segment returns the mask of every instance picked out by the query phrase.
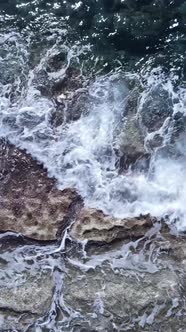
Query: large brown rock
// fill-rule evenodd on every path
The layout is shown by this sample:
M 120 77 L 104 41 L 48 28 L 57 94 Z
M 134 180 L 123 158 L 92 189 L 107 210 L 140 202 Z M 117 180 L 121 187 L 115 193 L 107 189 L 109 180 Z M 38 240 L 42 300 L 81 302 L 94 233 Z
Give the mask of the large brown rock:
M 66 218 L 64 222 L 67 222 L 68 214 L 70 219 L 71 212 L 76 204 L 81 203 L 81 199 L 75 190 L 68 189 L 61 191 L 56 188 L 56 183 L 54 179 L 48 177 L 47 171 L 30 156 L 26 152 L 22 151 L 5 141 L 1 141 L 0 144 L 0 231 L 10 231 L 21 233 L 27 237 L 38 240 L 56 240 L 58 231 L 62 228 L 64 217 Z

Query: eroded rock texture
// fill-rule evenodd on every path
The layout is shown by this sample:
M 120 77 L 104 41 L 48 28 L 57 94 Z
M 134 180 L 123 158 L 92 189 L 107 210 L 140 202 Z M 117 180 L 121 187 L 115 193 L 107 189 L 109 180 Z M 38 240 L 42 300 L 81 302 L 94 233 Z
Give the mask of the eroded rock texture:
M 28 237 L 39 240 L 55 240 L 57 237 L 57 233 L 63 222 L 64 217 L 67 217 L 73 205 L 81 202 L 81 198 L 79 196 L 74 190 L 68 189 L 61 191 L 56 188 L 56 183 L 54 179 L 48 178 L 46 170 L 40 165 L 29 155 L 25 152 L 18 149 L 7 142 L 1 140 L 0 145 L 0 224 L 0 231 L 12 231 L 20 233 Z
M 71 229 L 70 234 L 73 238 L 81 241 L 85 240 L 93 242 L 103 243 L 104 242 L 109 243 L 115 240 L 128 239 L 137 239 L 144 236 L 147 231 L 152 227 L 153 223 L 153 219 L 149 216 L 140 216 L 139 218 L 117 219 L 106 215 L 101 211 L 93 209 L 82 209 L 77 219 L 73 225 Z
M 143 236 L 147 230 L 151 228 L 153 224 L 153 219 L 149 216 L 141 216 L 138 218 L 131 218 L 122 220 L 106 216 L 103 212 L 92 209 L 83 209 L 83 199 L 72 189 L 66 189 L 61 191 L 56 188 L 56 183 L 54 179 L 48 177 L 47 171 L 30 156 L 26 152 L 22 151 L 5 141 L 1 140 L 0 161 L 1 186 L 0 191 L 0 231 L 11 231 L 20 233 L 29 238 L 37 240 L 55 240 L 61 237 L 65 229 L 73 221 L 75 221 L 69 234 L 76 240 L 86 240 L 96 242 L 111 242 L 117 239 L 132 238 L 139 238 Z

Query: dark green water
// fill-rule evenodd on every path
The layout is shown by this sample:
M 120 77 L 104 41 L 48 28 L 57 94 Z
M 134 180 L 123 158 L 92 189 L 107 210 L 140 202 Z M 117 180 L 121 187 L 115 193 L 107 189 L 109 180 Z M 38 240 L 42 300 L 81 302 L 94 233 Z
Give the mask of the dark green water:
M 186 6 L 185 1 L 178 0 L 174 1 L 168 1 L 158 0 L 152 1 L 112 0 L 108 1 L 104 0 L 68 1 L 13 1 L 1 1 L 0 7 L 1 19 L 1 32 L 17 31 L 26 38 L 31 38 L 31 50 L 30 59 L 31 65 L 40 58 L 47 44 L 52 44 L 57 37 L 61 44 L 66 40 L 72 45 L 91 45 L 91 52 L 93 57 L 99 56 L 100 66 L 106 63 L 105 70 L 109 71 L 118 65 L 118 61 L 130 69 L 136 67 L 139 71 L 139 66 L 135 63 L 143 57 L 142 65 L 149 59 L 153 66 L 162 65 L 167 71 L 175 67 L 180 75 L 185 75 L 185 62 L 183 58 L 185 54 L 185 42 Z M 62 30 L 65 30 L 65 36 Z M 32 52 L 35 54 L 31 57 Z

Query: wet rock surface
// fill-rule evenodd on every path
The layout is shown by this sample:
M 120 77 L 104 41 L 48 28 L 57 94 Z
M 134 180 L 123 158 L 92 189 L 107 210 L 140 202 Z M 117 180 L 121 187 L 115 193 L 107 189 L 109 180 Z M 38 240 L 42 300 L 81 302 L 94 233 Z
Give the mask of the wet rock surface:
M 38 277 L 27 276 L 22 282 L 17 277 L 17 286 L 15 285 L 15 281 L 8 278 L 6 287 L 5 284 L 1 285 L 0 306 L 0 314 L 1 318 L 0 327 L 2 329 L 8 329 L 21 328 L 23 330 L 36 321 L 39 317 L 41 317 L 46 314 L 50 309 L 52 302 L 53 295 L 54 289 L 54 284 L 52 276 L 43 273 Z M 16 324 L 16 320 L 20 322 Z
M 140 104 L 141 96 L 143 91 L 143 87 L 138 77 L 135 76 L 131 77 L 123 77 L 123 83 L 128 87 L 128 93 L 124 103 L 124 111 L 122 120 L 122 124 L 119 129 L 118 134 L 115 140 L 115 147 L 119 160 L 119 166 L 120 172 L 125 171 L 131 167 L 141 169 L 148 169 L 148 167 L 150 156 L 149 152 L 146 148 L 145 143 L 145 137 L 146 133 L 144 127 L 144 125 L 141 121 L 138 112 Z
M 22 313 L 29 312 L 33 314 L 37 314 L 39 316 L 44 314 L 49 308 L 51 303 L 52 297 L 52 293 L 54 285 L 50 276 L 41 275 L 38 281 L 33 278 L 27 278 L 25 283 L 24 281 L 22 285 L 20 284 L 16 288 L 13 282 L 12 285 L 9 281 L 6 287 L 3 284 L 1 288 L 0 311 L 4 308 L 10 311 Z
M 109 332 L 116 331 L 157 331 L 162 329 L 166 331 L 184 331 L 185 325 L 185 291 L 186 255 L 185 238 L 171 235 L 169 228 L 158 222 L 154 222 L 152 227 L 132 238 L 129 234 L 124 239 L 110 243 L 99 244 L 99 236 L 97 242 L 90 241 L 84 247 L 74 242 L 68 242 L 64 252 L 60 252 L 55 245 L 51 245 L 40 247 L 36 245 L 21 245 L 12 251 L 3 250 L 1 257 L 1 262 L 0 284 L 2 288 L 0 296 L 0 320 L 2 332 L 6 329 L 24 331 L 33 331 L 37 328 L 42 331 L 49 331 L 54 327 L 59 331 L 105 331 Z M 58 302 L 55 295 L 58 294 Z
M 176 324 L 182 326 L 184 320 L 179 321 L 179 317 L 183 314 L 184 308 L 180 309 L 184 298 L 185 248 L 184 241 L 169 234 L 169 230 L 165 227 L 161 227 L 156 220 L 149 216 L 142 216 L 138 218 L 118 219 L 105 215 L 102 211 L 84 208 L 81 199 L 75 191 L 68 189 L 61 192 L 56 189 L 56 182 L 52 179 L 48 178 L 46 170 L 27 154 L 2 139 L 0 156 L 1 176 L 1 231 L 12 231 L 19 232 L 28 237 L 39 240 L 51 240 L 61 237 L 67 227 L 74 221 L 68 232 L 68 237 L 74 241 L 68 241 L 65 257 L 53 246 L 40 248 L 41 255 L 37 250 L 37 245 L 30 244 L 26 245 L 17 239 L 13 251 L 0 239 L 2 251 L 1 258 L 0 293 L 1 330 L 16 328 L 22 332 L 26 328 L 33 332 L 42 316 L 49 315 L 53 301 L 55 289 L 61 289 L 64 301 L 63 310 L 64 317 L 56 316 L 55 321 L 57 329 L 80 331 L 102 330 L 110 332 L 118 329 L 142 331 L 158 330 L 162 323 L 165 331 L 171 323 L 173 331 Z M 76 318 L 70 318 L 69 327 L 65 323 L 67 307 L 77 314 Z M 52 271 L 55 265 L 57 269 L 65 268 L 68 272 L 56 279 Z M 86 255 L 76 243 L 86 243 Z M 43 324 L 48 329 L 47 318 Z M 57 250 L 58 260 L 53 254 Z M 45 212 L 44 218 L 40 210 Z M 11 234 L 8 239 L 10 244 Z
M 150 132 L 155 131 L 161 128 L 164 122 L 167 118 L 173 114 L 173 106 L 172 99 L 168 92 L 160 86 L 155 86 L 157 87 L 152 88 L 150 92 L 147 95 L 140 111 L 141 120 L 143 124 L 147 129 Z
M 108 332 L 121 330 L 122 331 L 157 331 L 163 327 L 163 331 L 175 331 L 178 327 L 180 331 L 184 331 L 184 318 L 185 306 L 184 302 L 185 294 L 185 285 L 184 276 L 186 271 L 185 260 L 185 239 L 177 238 L 169 233 L 168 229 L 164 228 L 159 233 L 158 229 L 153 233 L 147 235 L 148 240 L 133 241 L 121 242 L 108 247 L 98 247 L 94 248 L 94 254 L 91 250 L 85 258 L 79 259 L 69 258 L 69 262 L 67 266 L 70 273 L 66 275 L 64 282 L 66 289 L 64 289 L 64 298 L 67 303 L 81 314 L 83 314 L 84 319 L 78 319 L 71 323 L 75 331 L 83 331 L 83 327 L 88 330 L 100 331 L 103 329 Z M 89 323 L 85 323 L 87 319 Z
M 50 58 L 46 59 L 45 66 L 49 66 L 50 62 L 54 66 L 50 65 L 50 71 L 48 72 L 42 70 L 36 71 L 33 82 L 37 89 L 41 92 L 42 96 L 46 97 L 50 99 L 53 105 L 50 113 L 48 117 L 48 123 L 52 128 L 56 128 L 62 125 L 71 121 L 76 121 L 83 115 L 89 112 L 87 106 L 90 101 L 87 91 L 87 85 L 88 83 L 85 77 L 82 76 L 81 72 L 78 68 L 74 67 L 68 67 L 67 60 L 68 53 L 64 55 L 64 62 L 57 61 L 59 55 L 57 54 Z M 57 75 L 56 72 L 61 72 L 60 76 Z
M 49 331 L 54 327 L 59 331 L 119 331 L 160 331 L 163 325 L 163 331 L 184 331 L 185 325 L 184 316 L 186 311 L 185 304 L 185 291 L 186 255 L 185 238 L 171 234 L 164 220 L 160 221 L 148 215 L 136 218 L 118 219 L 106 215 L 101 211 L 83 207 L 82 201 L 73 190 L 66 190 L 61 192 L 56 189 L 54 180 L 48 178 L 45 170 L 28 155 L 5 141 L 1 141 L 1 203 L 4 197 L 11 205 L 7 205 L 4 220 L 8 220 L 1 230 L 9 230 L 18 231 L 29 237 L 39 240 L 49 240 L 66 235 L 61 244 L 46 244 L 41 247 L 38 243 L 22 239 L 18 237 L 11 241 L 11 233 L 2 235 L 0 239 L 1 250 L 0 297 L 0 326 L 3 331 L 16 329 L 20 331 L 35 331 L 37 327 L 42 331 Z M 12 207 L 14 203 L 14 210 L 21 199 L 20 193 L 24 193 L 24 203 L 28 206 L 28 198 L 42 199 L 42 209 L 51 208 L 53 200 L 57 197 L 60 202 L 57 206 L 61 217 L 60 223 L 55 224 L 56 215 L 53 211 L 52 217 L 43 219 L 42 214 L 38 214 L 38 210 L 34 210 L 34 218 L 38 217 L 39 226 L 36 237 L 31 226 L 27 226 L 26 217 L 22 217 L 25 212 L 25 207 L 21 209 L 21 214 L 16 214 Z M 14 224 L 9 222 L 10 211 L 14 218 Z M 73 220 L 71 227 L 67 228 Z
M 125 169 L 132 165 L 139 159 L 142 157 L 146 157 L 149 155 L 148 154 L 144 146 L 144 137 L 143 132 L 140 127 L 140 125 L 136 117 L 128 117 L 127 119 L 126 117 L 126 122 L 123 127 L 122 131 L 118 138 L 118 146 L 120 157 L 121 155 L 120 162 L 120 167 L 121 169 Z
M 55 295 L 55 273 L 53 269 L 57 264 L 58 259 L 54 260 L 50 256 L 45 255 L 46 245 L 45 248 L 36 243 L 28 242 L 25 238 L 23 243 L 20 238 L 10 233 L 6 233 L 1 235 L 0 242 L 1 254 L 0 265 L 1 269 L 0 274 L 0 327 L 1 331 L 12 331 L 16 330 L 21 331 L 29 330 L 37 320 L 41 320 L 51 309 Z

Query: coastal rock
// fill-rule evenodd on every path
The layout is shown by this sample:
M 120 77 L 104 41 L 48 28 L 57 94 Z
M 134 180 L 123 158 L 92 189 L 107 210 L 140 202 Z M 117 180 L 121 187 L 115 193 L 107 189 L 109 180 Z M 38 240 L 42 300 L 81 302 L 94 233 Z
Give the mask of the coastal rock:
M 37 257 L 39 247 L 26 245 L 21 246 L 20 242 L 16 249 L 11 248 L 12 238 L 9 239 L 5 236 L 4 240 L 8 243 L 9 249 L 7 248 L 2 250 L 2 243 L 1 241 L 0 278 L 0 330 L 5 331 L 9 330 L 24 331 L 30 327 L 39 319 L 47 315 L 51 308 L 55 291 L 55 279 L 52 273 L 51 274 L 50 264 L 57 265 L 57 260 L 54 262 L 51 258 L 49 259 L 45 256 L 44 262 L 40 257 Z M 41 252 L 44 247 L 40 247 Z M 44 250 L 42 257 L 44 258 Z
M 148 132 L 152 132 L 157 130 L 161 128 L 165 120 L 172 115 L 173 111 L 173 104 L 172 99 L 169 95 L 168 91 L 163 89 L 162 85 L 157 86 L 153 87 L 152 88 L 146 96 L 140 108 L 140 112 L 139 112 L 141 119 L 143 125 L 147 128 Z
M 153 219 L 149 216 L 142 216 L 138 218 L 118 219 L 106 215 L 101 211 L 93 209 L 82 209 L 77 219 L 72 226 L 70 233 L 71 237 L 79 241 L 84 241 L 84 240 L 92 242 L 100 243 L 104 242 L 109 243 L 115 240 L 128 239 L 137 239 L 144 236 L 147 231 L 152 227 L 153 223 Z
M 22 284 L 17 285 L 9 280 L 6 286 L 3 283 L 3 286 L 0 285 L 1 292 L 0 293 L 0 313 L 4 308 L 6 312 L 7 311 L 11 311 L 15 313 L 23 314 L 27 312 L 37 317 L 44 315 L 49 309 L 52 302 L 53 291 L 54 287 L 54 283 L 51 276 L 43 274 L 37 278 L 28 277 Z
M 171 136 L 170 143 L 174 148 L 178 155 L 179 154 L 186 156 L 186 150 L 185 146 L 186 140 L 186 117 L 184 113 L 185 112 L 179 112 L 178 110 L 178 112 L 174 114 L 172 121 L 172 131 Z
M 52 88 L 51 96 L 55 107 L 52 110 L 49 116 L 49 124 L 55 128 L 65 123 L 78 120 L 82 114 L 86 114 L 88 108 L 87 106 L 89 99 L 86 86 L 87 83 L 85 79 L 82 78 L 80 71 L 74 68 L 68 68 L 65 72 L 63 77 L 55 81 Z
M 84 319 L 79 319 L 78 325 L 82 326 L 84 321 L 88 320 L 90 326 L 97 332 L 102 330 L 112 332 L 119 330 L 124 331 L 127 329 L 129 331 L 157 331 L 162 323 L 165 327 L 164 331 L 168 332 L 170 325 L 175 328 L 178 324 L 184 326 L 184 321 L 180 324 L 179 320 L 176 316 L 171 317 L 171 310 L 174 310 L 174 303 L 176 311 L 181 307 L 175 299 L 181 295 L 178 286 L 179 276 L 169 271 L 163 271 L 153 274 L 143 273 L 143 277 L 139 272 L 138 279 L 127 271 L 119 273 L 112 272 L 112 269 L 101 266 L 84 273 L 80 270 L 71 268 L 69 274 L 65 279 L 64 299 L 73 310 L 78 309 L 79 313 L 84 316 Z M 76 322 L 72 322 L 70 327 L 77 326 Z M 75 331 L 84 331 L 76 329 Z
M 140 122 L 138 116 L 138 109 L 139 109 L 141 93 L 143 92 L 143 87 L 138 77 L 134 75 L 124 75 L 123 78 L 123 85 L 127 87 L 127 94 L 124 100 L 122 117 L 119 130 L 115 139 L 115 146 L 116 153 L 119 159 L 119 169 L 121 172 L 129 168 L 130 166 L 140 168 L 139 163 L 147 164 L 148 169 L 148 163 L 149 155 L 145 147 L 145 134 L 143 131 L 143 127 Z
M 147 216 L 122 220 L 106 216 L 103 212 L 92 209 L 83 209 L 83 199 L 72 189 L 66 189 L 61 191 L 56 188 L 56 182 L 53 178 L 49 178 L 47 172 L 40 164 L 24 151 L 20 150 L 8 142 L 1 140 L 0 161 L 0 182 L 1 186 L 0 191 L 0 232 L 11 231 L 19 233 L 31 239 L 47 241 L 61 238 L 64 229 L 68 226 L 72 220 L 76 220 L 72 227 L 70 233 L 72 237 L 78 240 L 86 240 L 97 242 L 111 242 L 118 239 L 133 238 L 138 238 L 144 235 L 146 231 L 151 227 L 153 223 L 152 218 Z
M 73 97 L 69 103 L 68 106 L 66 114 L 66 118 L 67 122 L 71 121 L 75 121 L 78 120 L 83 114 L 83 116 L 87 114 L 89 109 L 91 105 L 89 101 L 89 98 L 87 93 L 86 90 L 84 91 L 75 93 Z
M 186 118 L 183 112 L 177 111 L 171 118 L 169 126 L 169 138 L 164 146 L 161 146 L 162 137 L 160 135 L 156 134 L 152 136 L 152 140 L 149 141 L 151 148 L 152 146 L 152 142 L 155 147 L 159 147 L 158 151 L 157 149 L 156 157 L 170 158 L 173 160 L 181 160 L 185 162 L 184 160 L 186 156 L 186 147 L 185 149 L 186 143 Z M 155 142 L 156 145 L 154 145 Z
M 124 169 L 128 168 L 131 164 L 133 164 L 140 158 L 146 155 L 147 153 L 144 146 L 144 137 L 141 129 L 140 128 L 138 121 L 135 117 L 128 117 L 124 126 L 123 127 L 122 131 L 118 138 L 118 147 L 119 155 L 121 156 L 120 161 L 120 169 Z
M 73 327 L 75 331 L 107 331 L 111 332 L 120 331 L 130 331 L 147 332 L 161 330 L 163 325 L 163 331 L 174 331 L 178 330 L 184 332 L 185 326 L 185 306 L 184 301 L 186 290 L 185 278 L 186 266 L 186 253 L 185 238 L 178 237 L 170 234 L 168 227 L 158 225 L 149 235 L 146 239 L 128 242 L 123 242 L 102 246 L 96 246 L 92 252 L 82 258 L 69 257 L 67 267 L 69 272 L 65 275 L 64 284 L 64 301 L 74 310 L 79 313 L 79 318 L 72 320 L 68 331 Z
M 163 138 L 161 134 L 160 136 L 160 134 L 155 132 L 146 139 L 146 145 L 148 146 L 148 150 L 149 149 L 152 151 L 162 146 L 163 142 Z
M 135 115 L 136 115 L 138 109 L 140 97 L 140 93 L 143 91 L 141 85 L 140 87 L 140 83 L 138 81 L 133 83 L 133 82 L 131 79 L 129 82 L 129 90 L 130 88 L 129 94 L 127 98 L 125 106 L 125 110 L 126 114 Z M 133 84 L 131 83 L 135 84 L 134 88 L 133 85 L 131 88 L 130 84 Z
M 89 98 L 86 89 L 80 89 L 80 91 L 69 92 L 69 94 L 63 94 L 59 95 L 55 101 L 55 109 L 52 110 L 49 116 L 49 124 L 54 128 L 56 128 L 60 126 L 65 123 L 69 123 L 69 122 L 78 120 L 82 115 L 86 115 L 90 106 L 89 102 Z
M 53 240 L 57 239 L 57 233 L 63 222 L 64 217 L 68 218 L 68 216 L 75 205 L 81 204 L 82 201 L 79 195 L 74 190 L 68 189 L 61 191 L 56 188 L 56 183 L 54 179 L 48 177 L 47 171 L 40 165 L 29 155 L 24 151 L 22 151 L 7 142 L 1 140 L 0 147 L 0 231 L 11 231 L 21 233 L 27 237 L 39 240 Z

